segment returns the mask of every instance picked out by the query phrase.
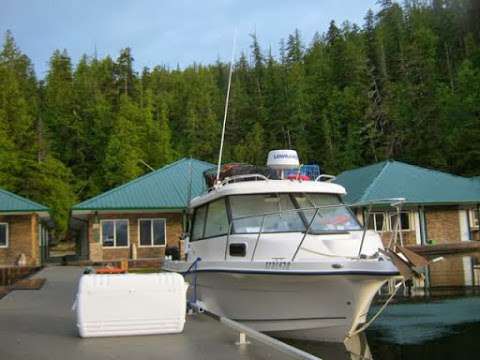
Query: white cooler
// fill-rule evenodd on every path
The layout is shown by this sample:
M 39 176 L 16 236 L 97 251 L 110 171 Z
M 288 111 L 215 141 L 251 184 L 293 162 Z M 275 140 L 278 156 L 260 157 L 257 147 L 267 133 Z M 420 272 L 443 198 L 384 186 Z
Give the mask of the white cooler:
M 97 275 L 93 274 L 83 275 L 80 280 L 75 305 L 77 317 L 77 326 L 81 337 L 119 336 L 176 333 L 182 332 L 184 327 L 186 311 L 186 293 L 188 286 L 181 275 L 174 273 L 156 273 L 150 274 Z

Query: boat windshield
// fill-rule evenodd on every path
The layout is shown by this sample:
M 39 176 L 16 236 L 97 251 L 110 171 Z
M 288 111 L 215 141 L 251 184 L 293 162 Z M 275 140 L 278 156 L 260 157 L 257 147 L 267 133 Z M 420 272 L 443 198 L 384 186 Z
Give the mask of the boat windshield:
M 289 194 L 260 194 L 258 195 L 238 195 L 230 197 L 230 203 L 233 220 L 234 218 L 233 230 L 237 233 L 257 233 L 261 230 L 263 232 L 289 232 L 293 231 L 298 232 L 305 231 L 305 227 L 299 212 L 295 211 L 286 211 L 296 209 Z M 275 214 L 263 217 L 263 214 L 271 214 Z
M 297 194 L 271 194 L 237 195 L 229 197 L 231 212 L 233 220 L 233 232 L 238 233 L 257 233 L 261 231 L 266 233 L 281 232 L 303 232 L 311 222 L 317 208 L 320 208 L 310 228 L 310 232 L 315 233 L 336 232 L 361 230 L 361 227 L 349 209 L 344 206 L 336 195 L 326 194 Z
M 298 203 L 299 208 L 309 210 L 301 210 L 308 224 L 312 221 L 312 217 L 315 215 L 316 209 L 311 208 L 318 208 L 318 212 L 311 226 L 310 231 L 314 233 L 323 232 L 348 231 L 361 230 L 361 227 L 356 219 L 351 212 L 346 206 L 342 206 L 338 196 L 330 194 L 306 193 L 308 194 L 294 194 L 295 201 Z

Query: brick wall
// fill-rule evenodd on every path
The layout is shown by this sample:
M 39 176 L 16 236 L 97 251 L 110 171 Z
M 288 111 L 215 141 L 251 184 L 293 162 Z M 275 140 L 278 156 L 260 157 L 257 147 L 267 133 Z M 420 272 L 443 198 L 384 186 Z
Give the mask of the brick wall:
M 404 245 L 416 245 L 416 233 L 414 229 L 406 231 L 402 231 L 402 233 L 403 241 Z M 383 243 L 385 247 L 387 247 L 389 243 L 392 236 L 393 232 L 389 231 L 387 231 L 379 233 L 381 237 Z M 399 244 L 399 238 L 397 238 L 397 244 Z M 414 226 L 414 224 L 411 225 Z
M 114 260 L 132 258 L 133 245 L 135 245 L 138 259 L 145 258 L 154 258 L 163 257 L 165 252 L 165 246 L 157 247 L 139 247 L 138 220 L 144 218 L 162 218 L 166 219 L 166 224 L 167 246 L 175 246 L 180 247 L 179 238 L 182 233 L 182 214 L 178 213 L 122 213 L 116 214 L 100 213 L 98 216 L 99 221 L 103 219 L 127 219 L 129 222 L 129 248 L 106 248 L 99 242 L 101 238 L 95 239 L 94 230 L 94 215 L 90 215 L 88 221 L 89 259 L 93 261 Z
M 14 265 L 21 253 L 25 254 L 27 261 L 27 265 L 32 266 L 36 266 L 40 265 L 40 260 L 38 234 L 38 214 L 23 214 L 21 215 L 0 215 L 0 222 L 8 223 L 8 229 L 9 237 L 8 241 L 9 245 L 8 248 L 0 248 L 0 265 Z
M 429 208 L 425 209 L 425 214 L 427 234 L 428 240 L 433 241 L 437 244 L 453 243 L 457 243 L 461 241 L 460 225 L 459 218 L 459 209 L 452 207 L 444 207 L 442 208 Z M 465 286 L 464 270 L 462 257 L 449 257 L 441 261 L 430 265 L 430 286 Z
M 479 233 L 478 229 L 473 229 L 471 230 L 472 240 L 479 241 L 480 241 L 480 231 Z

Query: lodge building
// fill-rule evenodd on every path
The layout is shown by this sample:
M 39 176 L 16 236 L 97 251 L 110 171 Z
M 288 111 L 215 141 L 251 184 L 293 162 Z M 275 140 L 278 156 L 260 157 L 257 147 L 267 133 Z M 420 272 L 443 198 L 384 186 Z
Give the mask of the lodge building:
M 0 266 L 26 265 L 31 266 L 39 266 L 44 262 L 48 255 L 48 231 L 46 222 L 49 218 L 49 209 L 45 206 L 25 198 L 2 189 L 0 189 Z
M 186 209 L 190 198 L 195 197 L 205 190 L 203 178 L 203 171 L 212 168 L 213 164 L 193 159 L 185 158 L 161 168 L 104 193 L 76 205 L 72 209 L 72 226 L 77 230 L 79 258 L 97 262 L 127 259 L 140 259 L 163 258 L 167 247 L 174 247 L 183 252 L 182 243 L 180 239 L 186 222 Z
M 380 234 L 385 245 L 387 246 L 393 234 L 393 228 L 397 222 L 397 213 L 394 208 L 388 206 L 383 199 L 404 198 L 405 200 L 401 208 L 399 223 L 403 240 L 405 245 L 422 245 L 451 243 L 480 240 L 479 225 L 480 181 L 424 168 L 396 161 L 386 161 L 343 172 L 334 180 L 345 187 L 347 191 L 344 201 L 349 204 L 353 204 L 358 220 L 366 224 L 368 215 L 368 227 L 375 230 Z M 455 257 L 430 265 L 427 280 L 429 286 L 442 286 L 473 285 L 480 280 L 480 268 L 476 270 L 478 258 L 466 256 L 464 257 Z

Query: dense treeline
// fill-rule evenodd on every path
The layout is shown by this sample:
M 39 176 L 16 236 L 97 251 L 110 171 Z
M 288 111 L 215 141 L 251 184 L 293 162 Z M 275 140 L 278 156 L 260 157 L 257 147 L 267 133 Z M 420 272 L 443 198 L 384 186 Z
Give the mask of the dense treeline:
M 297 30 L 279 45 L 279 56 L 272 56 L 272 50 L 262 48 L 256 34 L 252 35 L 251 50 L 237 58 L 234 71 L 224 159 L 264 164 L 268 149 L 292 147 L 298 150 L 303 161 L 319 163 L 324 170 L 331 173 L 389 158 L 393 158 L 468 176 L 479 174 L 480 154 L 480 6 L 473 0 L 407 1 L 401 5 L 388 0 L 382 0 L 379 13 L 367 12 L 363 26 L 331 23 L 326 34 L 316 34 L 308 45 Z M 135 73 L 133 55 L 129 48 L 123 49 L 117 59 L 84 55 L 74 67 L 66 51 L 55 51 L 51 57 L 47 77 L 43 80 L 36 79 L 30 60 L 16 46 L 11 33 L 7 32 L 0 56 L 0 186 L 49 205 L 53 210 L 58 233 L 64 233 L 68 223 L 68 209 L 75 202 L 88 198 L 149 171 L 145 163 L 156 168 L 183 156 L 216 161 L 229 65 L 219 61 L 211 65 L 194 64 L 183 69 L 170 69 L 162 65 Z

